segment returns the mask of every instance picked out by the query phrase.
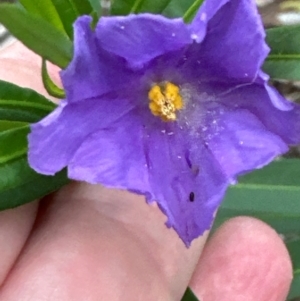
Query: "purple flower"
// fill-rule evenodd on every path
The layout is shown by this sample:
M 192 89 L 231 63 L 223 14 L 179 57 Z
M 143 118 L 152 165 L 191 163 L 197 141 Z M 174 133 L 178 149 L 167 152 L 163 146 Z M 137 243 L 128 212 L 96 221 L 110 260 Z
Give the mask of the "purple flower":
M 253 0 L 206 0 L 191 25 L 185 24 L 182 19 L 168 19 L 158 15 L 145 14 L 122 17 L 102 17 L 94 30 L 91 29 L 91 17 L 82 16 L 75 22 L 75 42 L 74 57 L 68 68 L 60 73 L 67 97 L 53 113 L 40 122 L 32 126 L 32 132 L 29 137 L 29 163 L 39 173 L 52 175 L 67 166 L 69 178 L 127 190 L 145 195 L 148 202 L 156 201 L 161 209 L 168 217 L 167 226 L 174 228 L 187 246 L 197 237 L 210 228 L 213 218 L 228 185 L 235 183 L 237 176 L 265 165 L 277 156 L 288 150 L 287 144 L 299 144 L 299 108 L 279 95 L 275 90 L 267 85 L 268 77 L 260 69 L 268 51 L 264 38 L 265 34 Z

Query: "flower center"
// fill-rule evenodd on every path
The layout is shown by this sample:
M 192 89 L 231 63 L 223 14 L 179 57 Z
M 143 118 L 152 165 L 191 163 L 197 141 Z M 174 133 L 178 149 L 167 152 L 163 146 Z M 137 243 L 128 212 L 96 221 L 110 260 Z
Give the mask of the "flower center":
M 153 85 L 148 94 L 149 101 L 149 106 L 150 110 L 154 116 L 159 116 L 164 121 L 175 121 L 177 117 L 176 114 L 177 111 L 183 108 L 183 102 L 182 98 L 180 94 L 180 90 L 178 86 L 170 82 L 166 82 L 160 85 Z

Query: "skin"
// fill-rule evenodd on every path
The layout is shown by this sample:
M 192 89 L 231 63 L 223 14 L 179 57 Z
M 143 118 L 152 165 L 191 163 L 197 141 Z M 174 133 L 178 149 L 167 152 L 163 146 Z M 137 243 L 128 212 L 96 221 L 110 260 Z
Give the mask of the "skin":
M 206 243 L 208 233 L 193 242 L 191 248 L 186 249 L 174 231 L 166 228 L 164 224 L 166 218 L 155 205 L 147 205 L 141 196 L 122 191 L 108 189 L 100 186 L 74 182 L 41 201 L 37 201 L 12 210 L 0 212 L 0 301 L 59 301 L 129 300 L 160 301 L 175 301 L 180 300 L 187 286 L 191 286 L 197 296 L 203 301 L 285 301 L 292 278 L 292 268 L 288 253 L 281 239 L 275 231 L 261 221 L 248 217 L 238 217 L 230 220 L 220 227 Z M 0 78 L 31 88 L 45 94 L 39 75 L 39 58 L 17 42 L 0 52 Z M 52 77 L 59 81 L 56 68 L 51 68 Z

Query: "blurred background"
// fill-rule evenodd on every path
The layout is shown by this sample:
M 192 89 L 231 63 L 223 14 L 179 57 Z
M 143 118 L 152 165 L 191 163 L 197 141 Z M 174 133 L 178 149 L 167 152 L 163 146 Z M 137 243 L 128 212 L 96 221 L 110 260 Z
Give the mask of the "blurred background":
M 256 0 L 257 5 L 262 16 L 266 28 L 269 28 L 275 26 L 283 25 L 300 24 L 300 0 Z M 9 35 L 0 24 L 0 47 L 3 47 L 8 44 L 9 40 Z M 0 3 L 7 2 L 17 2 L 17 0 L 0 0 Z

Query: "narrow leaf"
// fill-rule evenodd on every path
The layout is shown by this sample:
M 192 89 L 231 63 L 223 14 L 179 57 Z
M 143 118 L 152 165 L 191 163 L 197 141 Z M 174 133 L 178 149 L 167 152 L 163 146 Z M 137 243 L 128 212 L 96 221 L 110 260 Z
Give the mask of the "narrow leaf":
M 223 202 L 218 212 L 216 220 L 215 227 L 219 225 L 225 220 L 232 217 L 240 215 L 247 215 L 256 217 L 261 219 L 272 225 L 278 232 L 283 233 L 291 232 L 299 230 L 300 208 L 300 203 L 299 199 L 300 191 L 300 159 L 285 159 L 274 162 L 262 169 L 249 174 L 241 178 L 238 185 L 233 186 L 229 189 Z
M 30 89 L 24 88 L 19 87 L 13 84 L 0 80 L 0 120 L 13 121 L 21 121 L 30 123 L 39 121 L 42 118 L 50 113 L 57 106 L 51 102 L 43 96 L 34 91 Z
M 12 129 L 22 127 L 28 125 L 28 123 L 26 122 L 14 121 L 0 120 L 0 135 L 1 133 L 1 132 Z
M 94 12 L 96 12 L 98 16 L 99 16 L 101 8 L 100 5 L 100 1 L 98 0 L 89 0 L 90 4 L 92 7 Z
M 25 102 L 27 101 L 40 104 L 48 107 L 50 111 L 53 110 L 56 106 L 55 104 L 42 95 L 31 89 L 27 88 L 20 87 L 12 83 L 0 80 L 0 99 L 4 100 L 8 100 L 12 99 Z
M 54 64 L 64 68 L 68 65 L 72 58 L 72 42 L 62 33 L 43 19 L 29 14 L 16 5 L 14 4 L 0 4 L 0 22 L 18 39 L 35 52 Z
M 150 12 L 151 13 L 160 13 L 167 7 L 171 0 L 151 0 L 153 1 L 145 0 L 116 0 L 112 2 L 112 14 L 115 15 L 126 15 L 130 13 Z
M 100 3 L 101 0 L 92 0 L 94 1 L 88 0 L 72 0 L 73 5 L 75 6 L 80 16 L 81 15 L 88 15 L 92 13 L 93 9 L 91 5 L 92 2 L 98 1 Z
M 138 12 L 143 12 L 158 13 L 162 13 L 163 10 L 167 7 L 171 0 L 151 0 L 153 1 L 146 0 L 141 7 L 140 11 Z
M 29 89 L 25 89 L 0 80 L 0 210 L 11 208 L 24 204 L 46 195 L 56 190 L 68 182 L 65 171 L 60 173 L 53 177 L 44 176 L 38 174 L 30 168 L 27 162 L 27 136 L 30 130 L 28 123 L 38 121 L 43 117 L 49 114 L 56 106 L 44 97 Z
M 42 197 L 58 189 L 69 182 L 65 171 L 63 171 L 54 176 L 46 176 L 38 174 L 29 167 L 27 161 L 27 157 L 23 156 L 17 160 L 13 161 L 8 164 L 4 164 L 0 165 L 0 210 L 3 210 L 16 207 Z
M 132 3 L 134 4 L 132 5 L 130 13 L 137 13 L 139 12 L 142 5 L 145 0 L 136 0 Z
M 73 40 L 73 24 L 74 22 L 80 14 L 79 13 L 72 0 L 52 0 L 53 4 L 54 5 L 62 23 L 65 31 L 69 37 L 69 38 Z M 36 0 L 32 0 L 30 1 L 34 1 Z
M 294 26 L 283 26 L 267 30 L 267 42 L 271 49 L 271 51 L 263 67 L 264 71 L 268 73 L 272 78 L 281 79 L 300 80 L 300 28 L 299 24 Z
M 40 17 L 47 21 L 57 29 L 63 33 L 66 33 L 61 19 L 57 11 L 55 6 L 51 0 L 38 0 L 40 1 L 32 0 L 19 0 L 20 2 L 28 12 L 32 14 Z
M 0 132 L 0 164 L 6 163 L 10 161 L 20 157 L 27 154 L 27 136 L 30 131 L 29 124 L 9 129 Z
M 65 98 L 65 94 L 64 90 L 58 87 L 52 80 L 48 72 L 47 67 L 46 61 L 43 58 L 42 63 L 42 78 L 44 86 L 46 90 L 49 94 L 50 95 L 57 98 L 61 98 L 61 99 Z
M 31 123 L 36 122 L 50 113 L 49 107 L 44 105 L 33 102 L 27 101 L 5 100 L 0 100 L 0 120 L 21 121 L 26 121 Z
M 190 288 L 187 288 L 187 289 L 184 295 L 181 300 L 182 301 L 199 301 L 197 297 L 194 294 Z
M 188 10 L 184 13 L 183 18 L 186 23 L 190 23 L 193 19 L 195 15 L 199 9 L 202 4 L 204 0 L 195 0 L 193 4 L 188 8 Z
M 132 8 L 133 6 L 134 8 L 134 0 L 115 0 L 112 4 L 112 15 L 126 15 L 130 13 Z
M 178 0 L 171 0 L 167 6 L 163 11 L 162 14 L 170 18 L 173 18 L 182 17 L 190 7 L 191 7 L 195 0 L 184 0 L 186 1 Z

